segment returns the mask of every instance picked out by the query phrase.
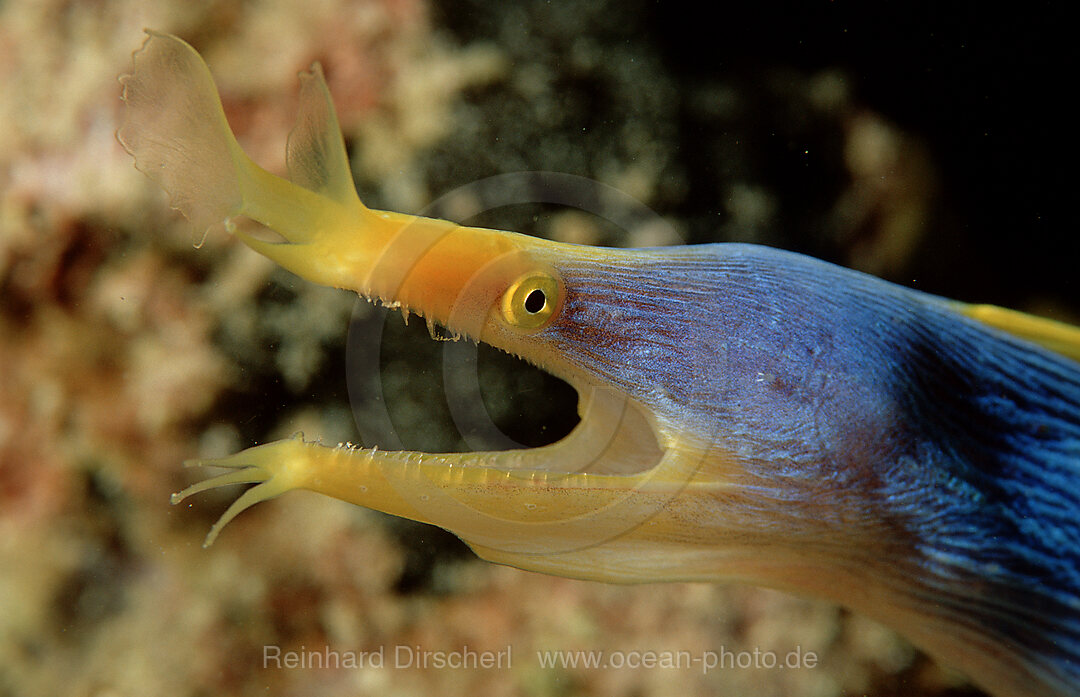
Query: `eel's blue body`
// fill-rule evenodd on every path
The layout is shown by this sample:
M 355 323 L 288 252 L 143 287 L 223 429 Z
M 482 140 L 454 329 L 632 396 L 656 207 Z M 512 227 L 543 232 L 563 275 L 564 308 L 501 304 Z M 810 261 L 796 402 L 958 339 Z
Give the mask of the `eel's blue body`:
M 933 617 L 942 633 L 961 627 L 1022 652 L 1060 694 L 1080 685 L 1080 364 L 965 315 L 956 303 L 800 255 L 759 246 L 725 244 L 628 252 L 618 265 L 552 261 L 569 289 L 562 314 L 539 339 L 659 413 L 675 410 L 670 418 L 735 452 L 749 473 L 787 515 L 835 521 L 835 544 L 851 543 L 853 562 Z M 878 558 L 864 555 L 882 529 L 890 535 Z M 604 313 L 615 311 L 618 331 L 604 331 Z M 800 526 L 787 521 L 789 536 Z

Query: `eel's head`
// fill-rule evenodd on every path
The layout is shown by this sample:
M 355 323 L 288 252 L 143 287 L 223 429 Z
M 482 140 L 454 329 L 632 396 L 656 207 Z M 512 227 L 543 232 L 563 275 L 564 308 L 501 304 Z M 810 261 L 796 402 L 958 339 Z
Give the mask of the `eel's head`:
M 485 558 L 561 575 L 625 581 L 733 577 L 762 580 L 753 565 L 785 566 L 784 578 L 798 577 L 801 550 L 814 548 L 784 520 L 810 520 L 800 502 L 777 509 L 771 474 L 746 468 L 749 462 L 796 461 L 802 435 L 789 427 L 807 420 L 782 412 L 795 393 L 763 363 L 775 346 L 745 344 L 755 330 L 726 323 L 739 312 L 739 297 L 726 313 L 709 256 L 684 248 L 663 252 L 609 250 L 555 243 L 512 233 L 460 226 L 450 222 L 369 210 L 358 200 L 331 98 L 318 66 L 301 75 L 300 114 L 287 146 L 288 180 L 268 173 L 246 157 L 230 130 L 209 70 L 193 48 L 177 38 L 152 31 L 134 58 L 134 73 L 122 77 L 125 113 L 118 137 L 140 169 L 170 192 L 172 203 L 203 231 L 222 223 L 247 245 L 311 282 L 355 290 L 363 296 L 420 315 L 454 335 L 467 336 L 515 354 L 569 382 L 579 393 L 580 425 L 563 440 L 541 448 L 495 452 L 436 454 L 326 448 L 293 440 L 261 446 L 215 464 L 249 468 L 197 485 L 178 497 L 229 482 L 260 482 L 237 501 L 210 534 L 248 505 L 293 488 L 309 488 L 357 504 L 440 525 L 456 533 Z M 248 217 L 280 233 L 282 241 L 269 241 L 231 223 L 238 216 Z M 762 554 L 780 541 L 789 554 Z M 744 414 L 765 414 L 756 423 Z
M 564 439 L 538 448 L 445 454 L 329 449 L 295 440 L 256 448 L 221 464 L 252 465 L 274 473 L 259 500 L 289 488 L 310 488 L 360 505 L 435 524 L 456 533 L 484 559 L 559 575 L 617 581 L 700 579 L 739 573 L 718 534 L 734 540 L 738 533 L 728 527 L 741 507 L 734 460 L 712 440 L 710 409 L 691 400 L 711 398 L 720 377 L 708 346 L 695 329 L 701 311 L 694 284 L 680 282 L 680 270 L 661 254 L 563 245 L 512 233 L 458 226 L 429 219 L 374 213 L 372 223 L 385 225 L 374 261 L 357 251 L 363 230 L 256 248 L 296 270 L 324 258 L 350 259 L 349 286 L 370 298 L 417 313 L 452 335 L 476 339 L 518 356 L 568 382 L 579 393 L 578 424 Z M 311 473 L 283 488 L 273 459 L 304 464 L 290 467 Z M 334 457 L 352 462 L 348 483 L 330 485 Z
M 262 446 L 214 464 L 255 467 L 247 479 L 235 472 L 219 482 L 261 481 L 225 515 L 212 534 L 244 507 L 292 488 L 307 488 L 370 508 L 434 524 L 455 533 L 485 559 L 564 576 L 622 582 L 735 579 L 825 594 L 839 564 L 819 551 L 830 548 L 842 557 L 867 548 L 849 537 L 867 534 L 860 486 L 846 488 L 837 472 L 825 472 L 816 443 L 822 403 L 798 371 L 808 368 L 798 350 L 770 351 L 757 329 L 773 324 L 736 283 L 726 287 L 733 297 L 718 302 L 724 270 L 716 251 L 677 247 L 648 250 L 618 250 L 569 245 L 496 230 L 465 227 L 443 221 L 364 210 L 358 224 L 274 245 L 242 237 L 252 247 L 313 281 L 352 288 L 365 297 L 415 312 L 454 335 L 476 339 L 518 356 L 571 384 L 579 394 L 579 424 L 563 439 L 539 448 L 445 454 L 324 448 L 297 440 Z M 883 535 L 869 547 L 880 552 L 891 538 Z M 730 308 L 751 305 L 749 320 Z M 775 341 L 796 341 L 774 329 Z M 807 346 L 819 343 L 817 337 L 804 337 Z

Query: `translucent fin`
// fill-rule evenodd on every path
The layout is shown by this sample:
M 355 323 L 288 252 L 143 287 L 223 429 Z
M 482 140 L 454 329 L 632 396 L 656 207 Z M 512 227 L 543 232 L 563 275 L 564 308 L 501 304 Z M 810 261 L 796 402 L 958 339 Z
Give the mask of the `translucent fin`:
M 123 88 L 122 99 L 126 102 L 125 119 L 116 135 L 124 148 L 135 158 L 136 166 L 171 194 L 171 204 L 193 222 L 200 234 L 240 213 L 243 205 L 240 178 L 247 160 L 230 131 L 209 70 L 193 48 L 178 38 L 148 30 L 149 37 L 134 55 L 134 73 L 120 78 Z
M 314 63 L 309 71 L 300 74 L 301 88 L 299 110 L 296 124 L 288 139 L 287 148 L 287 162 L 290 180 L 295 184 L 323 195 L 339 203 L 350 206 L 360 205 L 351 173 L 343 139 L 330 94 L 320 64 Z
M 1064 323 L 992 305 L 961 305 L 961 312 L 972 318 L 1001 330 L 1037 344 L 1074 360 L 1080 361 L 1080 328 Z
M 359 219 L 380 220 L 360 204 L 352 185 L 343 143 L 326 87 L 318 68 L 305 76 L 300 119 L 288 151 L 296 183 L 265 171 L 246 156 L 230 131 L 208 67 L 192 47 L 177 37 L 148 30 L 149 37 L 134 57 L 135 73 L 121 77 L 126 115 L 117 137 L 136 160 L 136 166 L 172 194 L 172 204 L 197 225 L 200 235 L 219 223 L 257 250 L 304 277 L 326 285 L 347 286 L 353 281 L 341 264 L 332 261 L 343 236 L 365 221 Z M 230 223 L 238 215 L 249 217 L 280 233 L 289 243 L 269 244 L 245 234 Z M 319 239 L 323 243 L 318 249 L 305 248 Z

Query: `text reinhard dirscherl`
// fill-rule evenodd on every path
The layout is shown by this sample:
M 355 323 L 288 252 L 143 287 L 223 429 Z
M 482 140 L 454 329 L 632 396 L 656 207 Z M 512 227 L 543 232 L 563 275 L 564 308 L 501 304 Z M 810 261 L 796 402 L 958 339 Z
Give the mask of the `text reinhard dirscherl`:
M 716 650 L 632 650 L 614 651 L 592 650 L 541 650 L 534 653 L 540 668 L 572 670 L 635 669 L 695 669 L 707 673 L 714 670 L 747 669 L 787 669 L 816 668 L 819 659 L 816 653 L 798 646 L 787 652 L 758 649 L 733 651 L 722 646 Z M 320 649 L 299 648 L 287 650 L 275 645 L 263 645 L 262 668 L 267 669 L 473 669 L 511 669 L 514 657 L 511 645 L 498 650 L 478 650 L 465 645 L 457 649 L 428 650 L 418 646 L 398 644 L 365 651 L 336 650 L 326 646 Z
M 490 669 L 511 668 L 512 650 L 510 645 L 501 650 L 474 650 L 467 645 L 455 650 L 427 650 L 418 646 L 394 645 L 388 650 L 384 645 L 369 651 L 338 651 L 327 646 L 319 650 L 310 650 L 302 646 L 297 650 L 286 650 L 274 645 L 264 645 L 263 650 L 263 668 L 286 669 L 337 669 L 386 668 L 405 669 L 409 668 L 428 669 Z

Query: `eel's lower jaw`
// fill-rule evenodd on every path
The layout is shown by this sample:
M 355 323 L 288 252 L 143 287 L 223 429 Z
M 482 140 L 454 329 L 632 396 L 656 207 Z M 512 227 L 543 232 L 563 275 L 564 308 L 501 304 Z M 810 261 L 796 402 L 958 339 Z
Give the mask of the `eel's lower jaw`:
M 228 508 L 207 537 L 206 544 L 211 544 L 223 527 L 244 509 L 293 489 L 307 489 L 369 508 L 439 526 L 455 533 L 486 556 L 522 557 L 516 565 L 541 570 L 540 558 L 594 547 L 621 536 L 640 534 L 672 498 L 680 496 L 699 472 L 676 444 L 662 440 L 651 413 L 619 393 L 607 390 L 591 390 L 583 396 L 582 422 L 567 436 L 554 444 L 526 450 L 438 454 L 321 445 L 303 440 L 301 436 L 257 446 L 223 459 L 194 461 L 191 465 L 228 467 L 231 471 L 197 483 L 173 496 L 173 504 L 204 490 L 232 484 L 255 483 Z M 566 569 L 565 575 L 585 575 Z

